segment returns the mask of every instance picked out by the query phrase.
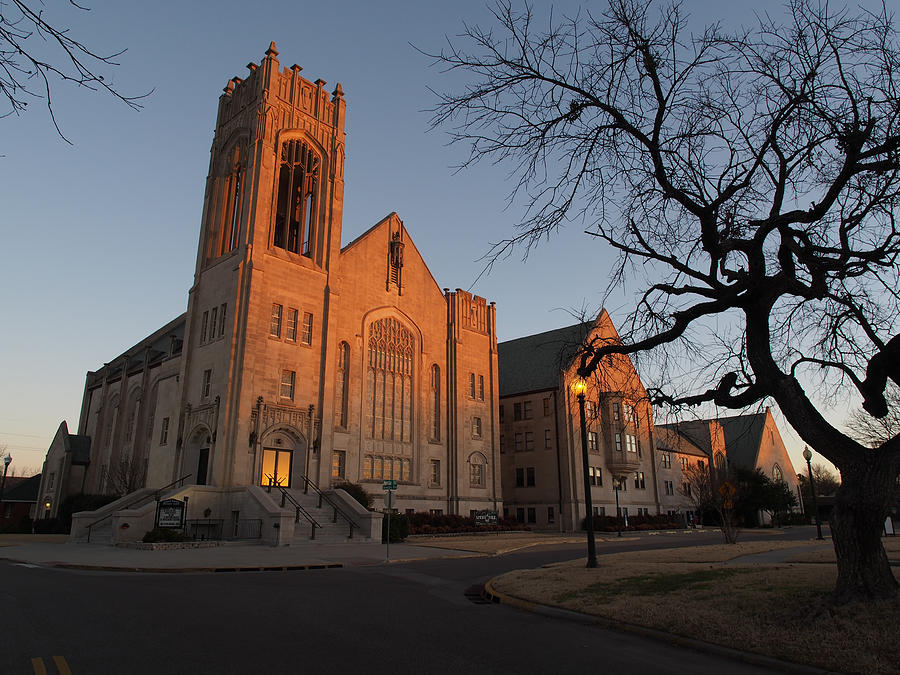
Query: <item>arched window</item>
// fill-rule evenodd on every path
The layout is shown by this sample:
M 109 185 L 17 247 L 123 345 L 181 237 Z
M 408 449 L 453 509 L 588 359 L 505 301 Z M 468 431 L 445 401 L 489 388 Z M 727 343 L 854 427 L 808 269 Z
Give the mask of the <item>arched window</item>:
M 346 428 L 348 423 L 349 379 L 349 359 L 350 351 L 349 344 L 345 342 L 341 342 L 338 349 L 338 358 L 336 382 L 336 400 L 335 404 L 336 418 L 336 425 L 342 428 Z
M 721 452 L 716 452 L 714 458 L 716 470 L 720 472 L 724 472 L 726 468 L 726 460 L 724 454 Z
M 471 487 L 482 488 L 486 487 L 486 459 L 483 454 L 476 452 L 469 456 L 469 475 Z
M 440 369 L 438 365 L 434 364 L 432 368 L 431 378 L 432 396 L 432 431 L 431 436 L 432 440 L 439 441 L 441 434 L 441 384 Z
M 368 346 L 366 431 L 369 438 L 396 441 L 406 443 L 411 441 L 413 357 L 413 334 L 396 319 L 384 318 L 374 322 L 370 325 Z
M 215 199 L 210 208 L 208 235 L 207 258 L 214 259 L 235 249 L 238 245 L 243 201 L 243 188 L 246 160 L 246 151 L 244 146 L 238 143 L 228 152 L 220 174 L 215 178 L 214 189 Z
M 289 140 L 282 144 L 278 177 L 275 220 L 273 238 L 273 246 L 309 257 L 314 257 L 314 240 L 317 235 L 317 222 L 320 160 L 307 144 L 300 140 Z
M 773 480 L 776 482 L 783 481 L 783 474 L 782 470 L 778 464 L 774 464 L 772 472 L 773 476 Z

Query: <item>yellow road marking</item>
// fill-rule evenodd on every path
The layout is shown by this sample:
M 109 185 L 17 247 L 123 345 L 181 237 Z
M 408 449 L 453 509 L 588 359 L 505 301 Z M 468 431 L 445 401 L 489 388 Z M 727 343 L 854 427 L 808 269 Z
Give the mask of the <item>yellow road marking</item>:
M 47 670 L 45 666 L 42 658 L 38 657 L 31 659 L 34 675 L 47 675 Z
M 71 671 L 66 661 L 65 657 L 61 656 L 54 656 L 53 659 L 58 669 L 59 675 L 72 675 Z

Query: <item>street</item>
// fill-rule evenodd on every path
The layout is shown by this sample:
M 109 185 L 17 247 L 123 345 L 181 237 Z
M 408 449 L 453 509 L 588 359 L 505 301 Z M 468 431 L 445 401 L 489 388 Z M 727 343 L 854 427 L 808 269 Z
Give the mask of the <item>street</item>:
M 582 554 L 582 547 L 568 545 L 523 551 L 502 556 L 429 561 L 323 570 L 189 574 L 145 574 L 74 571 L 1 562 L 3 627 L 0 671 L 11 675 L 131 673 L 239 673 L 311 671 L 321 673 L 513 673 L 590 672 L 599 668 L 612 673 L 761 673 L 764 669 L 621 632 L 474 601 L 471 589 L 506 571 L 575 558 Z M 598 553 L 719 542 L 717 533 L 698 535 L 659 535 L 599 544 Z M 799 528 L 779 538 L 809 536 Z M 772 536 L 761 532 L 745 535 L 746 539 Z

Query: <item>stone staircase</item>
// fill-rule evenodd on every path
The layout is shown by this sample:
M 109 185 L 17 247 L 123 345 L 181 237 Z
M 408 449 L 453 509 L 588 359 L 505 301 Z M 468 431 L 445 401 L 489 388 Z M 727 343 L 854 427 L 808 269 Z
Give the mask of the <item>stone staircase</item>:
M 320 497 L 311 488 L 305 495 L 302 489 L 287 489 L 286 491 L 320 527 L 315 528 L 315 539 L 311 538 L 313 526 L 302 512 L 295 525 L 294 536 L 291 545 L 304 545 L 372 542 L 373 538 L 364 536 L 357 527 L 353 529 L 352 539 L 350 535 L 350 525 L 339 511 L 335 517 L 335 508 L 322 498 L 319 508 Z M 297 509 L 289 499 L 285 499 L 283 508 L 280 491 L 273 489 L 269 495 L 278 507 L 294 515 Z

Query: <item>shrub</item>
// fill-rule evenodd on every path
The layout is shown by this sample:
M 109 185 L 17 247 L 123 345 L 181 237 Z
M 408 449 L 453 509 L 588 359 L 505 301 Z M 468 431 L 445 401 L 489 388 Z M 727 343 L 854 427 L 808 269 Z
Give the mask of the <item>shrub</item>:
M 410 528 L 410 534 L 422 534 L 426 535 L 471 532 L 489 532 L 519 530 L 529 530 L 529 526 L 517 522 L 513 517 L 501 518 L 497 525 L 477 525 L 474 518 L 453 514 L 442 514 L 438 515 L 425 512 L 409 514 Z
M 390 539 L 391 543 L 404 541 L 410 533 L 410 519 L 406 514 L 392 513 L 390 517 Z M 385 544 L 388 524 L 388 519 L 386 514 L 382 522 L 382 542 Z
M 348 482 L 341 482 L 343 483 L 338 483 L 333 486 L 334 489 L 341 489 L 345 491 L 366 509 L 371 510 L 374 501 L 372 496 L 360 485 Z
M 184 534 L 179 530 L 168 528 L 155 528 L 144 534 L 142 541 L 145 543 L 170 542 L 180 542 L 185 540 Z
M 628 515 L 628 526 L 625 525 L 624 517 L 621 521 L 621 530 L 635 530 L 639 531 L 681 528 L 683 524 L 681 520 L 667 515 Z M 593 528 L 595 532 L 614 532 L 618 530 L 619 524 L 616 517 L 595 515 L 593 519 Z M 581 529 L 586 530 L 586 517 L 581 520 Z

